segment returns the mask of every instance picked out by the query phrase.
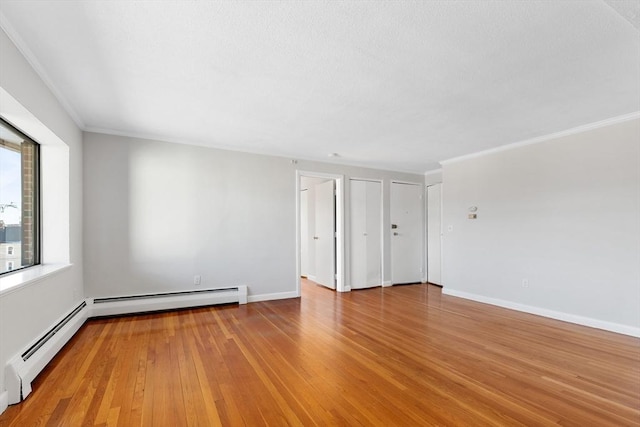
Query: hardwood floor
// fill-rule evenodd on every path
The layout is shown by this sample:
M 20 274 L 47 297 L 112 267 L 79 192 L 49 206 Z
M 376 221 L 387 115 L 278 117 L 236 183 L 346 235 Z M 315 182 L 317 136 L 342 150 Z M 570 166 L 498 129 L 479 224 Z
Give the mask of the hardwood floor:
M 234 306 L 214 307 L 89 321 L 34 382 L 34 392 L 23 403 L 9 407 L 0 418 L 0 426 L 129 426 L 390 425 L 410 426 L 425 425 L 477 426 L 488 425 L 540 425 L 613 426 L 640 425 L 640 340 L 442 295 L 436 286 L 417 285 L 370 289 L 341 294 L 304 282 L 303 298 Z

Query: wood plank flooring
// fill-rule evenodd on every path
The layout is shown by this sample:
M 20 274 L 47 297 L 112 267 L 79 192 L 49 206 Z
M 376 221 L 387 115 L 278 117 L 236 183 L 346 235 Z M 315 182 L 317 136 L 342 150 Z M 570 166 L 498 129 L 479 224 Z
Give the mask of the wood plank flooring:
M 370 289 L 338 294 L 305 281 L 302 299 L 295 299 L 114 318 L 90 320 L 33 383 L 34 391 L 23 403 L 9 407 L 0 418 L 0 426 L 235 426 L 286 425 L 443 426 L 525 425 L 622 426 L 640 425 L 640 340 L 442 295 L 439 288 L 427 284 Z

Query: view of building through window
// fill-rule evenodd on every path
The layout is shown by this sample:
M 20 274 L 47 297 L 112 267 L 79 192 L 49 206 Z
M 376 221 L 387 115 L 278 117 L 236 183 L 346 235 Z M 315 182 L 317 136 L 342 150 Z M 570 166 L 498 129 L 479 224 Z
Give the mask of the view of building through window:
M 39 220 L 38 201 L 38 145 L 5 122 L 0 120 L 0 274 L 39 263 L 39 247 L 38 224 Z

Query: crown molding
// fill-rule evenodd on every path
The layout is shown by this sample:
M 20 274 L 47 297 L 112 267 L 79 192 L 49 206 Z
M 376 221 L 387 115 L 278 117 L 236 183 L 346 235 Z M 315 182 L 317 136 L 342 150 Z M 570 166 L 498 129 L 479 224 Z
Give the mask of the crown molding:
M 611 118 L 576 127 L 562 131 L 518 142 L 512 143 L 494 148 L 441 161 L 440 164 L 445 165 L 496 153 L 539 143 L 546 142 L 550 140 L 577 134 L 620 123 L 640 118 L 640 110 L 632 113 Z
M 0 10 L 0 26 L 19 51 L 58 101 L 66 112 L 80 129 L 84 130 L 85 126 L 83 121 L 67 99 L 63 96 L 62 92 L 58 89 L 48 75 L 46 71 L 9 21 L 4 14 Z

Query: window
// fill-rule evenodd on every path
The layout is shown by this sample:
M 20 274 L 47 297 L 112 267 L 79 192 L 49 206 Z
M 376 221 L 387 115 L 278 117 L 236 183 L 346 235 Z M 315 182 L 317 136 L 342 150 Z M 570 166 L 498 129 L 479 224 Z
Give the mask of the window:
M 39 145 L 0 117 L 0 246 L 6 246 L 6 250 L 0 252 L 0 258 L 5 258 L 4 268 L 0 267 L 0 274 L 38 264 L 40 263 L 40 232 L 39 185 Z

